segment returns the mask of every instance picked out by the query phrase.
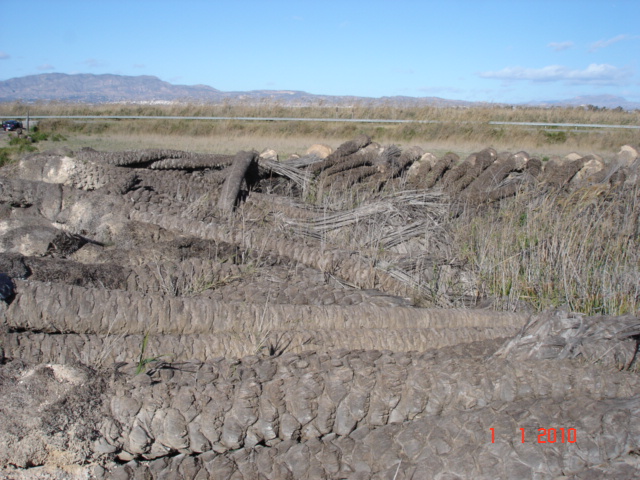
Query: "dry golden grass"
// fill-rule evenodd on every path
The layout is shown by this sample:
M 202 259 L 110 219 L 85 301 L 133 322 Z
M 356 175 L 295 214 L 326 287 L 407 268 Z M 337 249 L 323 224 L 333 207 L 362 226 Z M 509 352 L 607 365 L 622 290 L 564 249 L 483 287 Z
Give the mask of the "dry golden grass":
M 467 128 L 449 124 L 422 125 L 418 124 L 392 125 L 291 122 L 219 122 L 160 120 L 140 120 L 75 123 L 65 121 L 50 120 L 39 123 L 43 131 L 62 134 L 67 138 L 72 149 L 84 146 L 90 146 L 97 149 L 120 150 L 135 148 L 171 148 L 216 153 L 232 153 L 240 150 L 273 148 L 285 159 L 293 153 L 302 154 L 311 144 L 322 143 L 335 147 L 347 140 L 363 133 L 383 144 L 396 144 L 402 147 L 419 146 L 439 156 L 451 150 L 463 158 L 470 153 L 486 147 L 492 147 L 500 151 L 527 151 L 530 155 L 540 157 L 563 156 L 573 151 L 585 154 L 593 153 L 608 158 L 615 154 L 623 144 L 636 144 L 638 132 L 633 130 L 611 130 L 580 132 L 547 132 L 525 127 L 496 128 L 480 125 Z
M 283 159 L 294 153 L 303 153 L 310 146 L 319 142 L 316 138 L 310 137 L 280 138 L 275 139 L 252 136 L 197 136 L 175 135 L 145 134 L 109 133 L 104 135 L 66 134 L 67 140 L 55 144 L 55 146 L 67 146 L 73 150 L 88 147 L 103 151 L 131 150 L 151 148 L 175 149 L 193 152 L 231 154 L 243 150 L 253 150 L 262 151 L 268 148 L 276 150 Z M 323 142 L 335 147 L 340 144 L 341 140 Z M 42 148 L 51 148 L 43 143 Z M 53 146 L 52 142 L 47 142 Z
M 294 107 L 268 101 L 257 104 L 236 101 L 219 104 L 201 104 L 179 103 L 160 105 L 138 104 L 87 104 L 58 102 L 27 104 L 17 102 L 0 104 L 0 116 L 26 115 L 27 110 L 33 115 L 139 115 L 143 116 L 248 117 L 269 117 L 371 119 L 431 120 L 455 123 L 500 121 L 560 123 L 604 124 L 636 125 L 640 124 L 640 111 L 624 111 L 615 109 L 555 108 L 497 106 L 491 105 L 468 108 L 456 107 L 401 107 L 390 104 L 379 106 L 372 106 L 363 102 L 350 107 L 341 107 L 317 105 L 304 107 Z
M 463 157 L 472 151 L 490 146 L 499 150 L 525 150 L 536 156 L 565 155 L 570 152 L 595 153 L 606 157 L 616 152 L 621 145 L 638 143 L 638 130 L 626 129 L 567 128 L 501 125 L 489 125 L 490 121 L 631 125 L 640 125 L 640 112 L 575 108 L 527 108 L 485 107 L 463 108 L 399 108 L 391 105 L 372 107 L 363 104 L 348 108 L 324 107 L 286 107 L 276 103 L 265 102 L 258 105 L 231 103 L 216 105 L 181 104 L 163 105 L 116 104 L 91 105 L 58 103 L 47 103 L 28 105 L 17 103 L 0 104 L 0 117 L 24 116 L 27 110 L 33 115 L 110 115 L 224 117 L 269 117 L 373 119 L 391 119 L 433 121 L 438 123 L 352 123 L 303 121 L 295 122 L 223 120 L 145 119 L 133 120 L 42 120 L 39 126 L 46 131 L 61 133 L 79 145 L 115 149 L 161 147 L 224 153 L 245 149 L 273 148 L 285 157 L 293 153 L 301 153 L 312 143 L 325 143 L 335 147 L 345 140 L 362 133 L 369 135 L 380 143 L 395 143 L 402 146 L 417 145 L 437 155 L 451 150 Z

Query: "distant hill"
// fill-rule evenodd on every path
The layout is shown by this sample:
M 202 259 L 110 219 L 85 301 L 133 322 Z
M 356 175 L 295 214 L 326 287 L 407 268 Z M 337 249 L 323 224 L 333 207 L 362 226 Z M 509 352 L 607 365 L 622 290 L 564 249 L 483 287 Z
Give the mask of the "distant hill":
M 14 78 L 0 82 L 0 102 L 17 101 L 54 101 L 95 103 L 124 102 L 173 101 L 206 102 L 216 103 L 231 100 L 254 102 L 268 100 L 293 105 L 323 104 L 328 105 L 351 105 L 357 102 L 405 105 L 468 106 L 471 102 L 448 100 L 436 97 L 384 97 L 376 99 L 365 97 L 316 95 L 301 91 L 281 90 L 259 90 L 243 92 L 224 92 L 206 85 L 175 85 L 161 80 L 154 76 L 127 76 L 107 74 L 98 75 L 50 73 Z
M 126 76 L 106 74 L 101 75 L 83 74 L 72 75 L 57 73 L 52 73 L 14 78 L 0 82 L 0 101 L 37 101 L 42 100 L 98 103 L 124 101 L 164 100 L 173 101 L 187 98 L 202 99 L 217 99 L 221 92 L 211 87 L 200 85 L 193 86 L 175 85 L 163 81 L 153 76 Z
M 486 103 L 445 99 L 437 97 L 420 97 L 394 96 L 377 98 L 349 96 L 316 95 L 301 91 L 281 90 L 260 90 L 241 92 L 224 92 L 206 85 L 175 85 L 161 80 L 154 76 L 128 76 L 108 74 L 75 74 L 49 73 L 14 78 L 0 81 L 0 102 L 21 101 L 27 102 L 44 101 L 78 102 L 89 103 L 132 102 L 191 102 L 220 103 L 224 101 L 242 101 L 251 103 L 265 101 L 279 102 L 285 105 L 350 105 L 361 103 L 374 105 L 415 106 L 465 107 L 486 105 Z M 619 106 L 627 110 L 640 109 L 640 103 L 628 101 L 621 97 L 602 95 L 578 97 L 573 99 L 541 102 L 529 102 L 527 106 L 567 106 L 594 105 L 600 107 L 615 108 Z
M 619 107 L 621 107 L 626 110 L 633 110 L 640 109 L 640 102 L 635 102 L 629 101 L 622 97 L 611 95 L 594 95 L 590 96 L 580 96 L 565 100 L 546 101 L 536 102 L 530 102 L 526 105 L 537 106 L 543 106 L 547 107 L 556 106 L 588 106 L 590 105 L 612 109 Z

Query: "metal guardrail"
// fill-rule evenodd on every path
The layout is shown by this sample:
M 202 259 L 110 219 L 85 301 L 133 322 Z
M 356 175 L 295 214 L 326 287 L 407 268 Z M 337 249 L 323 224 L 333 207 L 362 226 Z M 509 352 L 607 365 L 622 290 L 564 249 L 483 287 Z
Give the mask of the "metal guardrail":
M 418 121 L 414 120 L 394 119 L 355 119 L 333 118 L 308 118 L 286 117 L 212 117 L 172 116 L 124 116 L 102 115 L 92 116 L 72 115 L 66 116 L 30 116 L 31 119 L 76 119 L 80 120 L 85 119 L 89 120 L 98 119 L 110 119 L 114 120 L 123 119 L 140 119 L 171 120 L 198 120 L 221 121 L 229 121 L 233 120 L 242 121 L 291 121 L 314 122 L 340 122 L 363 123 L 442 123 L 438 121 L 422 120 Z
M 115 120 L 138 119 L 169 120 L 198 120 L 221 121 L 287 121 L 310 122 L 335 122 L 358 123 L 419 123 L 424 124 L 429 123 L 446 123 L 441 121 L 433 120 L 384 119 L 371 119 L 353 118 L 349 119 L 339 118 L 306 118 L 284 117 L 204 117 L 182 116 L 128 116 L 106 115 L 63 115 L 59 116 L 41 115 L 29 115 L 30 120 L 51 119 L 94 120 Z M 490 121 L 486 124 L 493 125 L 530 126 L 537 127 L 582 128 L 607 128 L 630 129 L 640 129 L 640 125 L 616 125 L 594 124 L 551 123 L 533 122 L 512 122 Z M 14 117 L 24 121 L 27 117 Z M 483 122 L 458 122 L 461 123 L 485 123 Z
M 557 123 L 526 122 L 503 122 L 491 121 L 487 124 L 494 125 L 509 125 L 532 126 L 557 127 L 564 127 L 587 128 L 610 128 L 633 129 L 640 129 L 640 126 L 634 125 L 616 125 L 594 124 L 579 124 Z

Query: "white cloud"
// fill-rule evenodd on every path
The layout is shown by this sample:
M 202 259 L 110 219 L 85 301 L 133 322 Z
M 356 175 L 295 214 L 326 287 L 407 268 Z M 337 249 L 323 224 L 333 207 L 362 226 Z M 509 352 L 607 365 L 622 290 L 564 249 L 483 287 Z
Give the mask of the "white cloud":
M 37 69 L 43 71 L 48 71 L 55 70 L 55 68 L 53 65 L 49 64 L 43 64 L 38 66 L 37 65 Z
M 5 52 L 4 51 L 0 51 L 0 60 L 3 60 L 11 58 L 11 56 Z
M 146 65 L 144 64 L 137 63 L 133 65 L 133 68 L 139 69 L 143 69 L 146 68 Z
M 588 67 L 582 70 L 571 69 L 567 67 L 559 65 L 552 65 L 537 69 L 521 67 L 507 67 L 499 71 L 494 71 L 482 72 L 478 75 L 483 78 L 498 79 L 509 81 L 556 82 L 561 82 L 574 85 L 584 84 L 601 85 L 617 85 L 626 84 L 630 82 L 633 72 L 627 68 L 620 68 L 607 64 L 590 64 Z
M 573 47 L 574 43 L 571 41 L 566 41 L 562 42 L 552 42 L 547 45 L 549 47 L 556 51 L 561 51 L 569 49 Z
M 600 40 L 591 44 L 589 51 L 594 52 L 597 50 L 608 47 L 618 42 L 629 39 L 631 36 L 623 34 L 606 40 Z

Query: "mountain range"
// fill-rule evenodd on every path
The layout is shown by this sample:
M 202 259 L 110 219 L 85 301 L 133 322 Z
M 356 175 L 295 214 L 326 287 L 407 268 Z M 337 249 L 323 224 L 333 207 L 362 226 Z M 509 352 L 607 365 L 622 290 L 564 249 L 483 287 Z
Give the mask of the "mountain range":
M 50 101 L 94 103 L 133 102 L 182 102 L 221 103 L 225 101 L 238 101 L 250 103 L 269 101 L 295 106 L 312 105 L 352 105 L 358 103 L 377 105 L 391 104 L 398 106 L 478 106 L 484 103 L 445 99 L 437 97 L 420 97 L 398 96 L 374 98 L 367 97 L 316 95 L 301 91 L 285 90 L 257 90 L 241 92 L 225 92 L 206 85 L 175 85 L 161 80 L 154 76 L 128 76 L 109 74 L 73 74 L 50 73 L 12 78 L 0 82 L 0 102 L 22 101 L 27 102 Z M 568 100 L 553 100 L 545 102 L 529 102 L 526 106 L 569 106 L 590 105 L 609 108 L 621 107 L 627 110 L 640 109 L 640 102 L 631 102 L 622 97 L 608 95 L 576 97 Z

